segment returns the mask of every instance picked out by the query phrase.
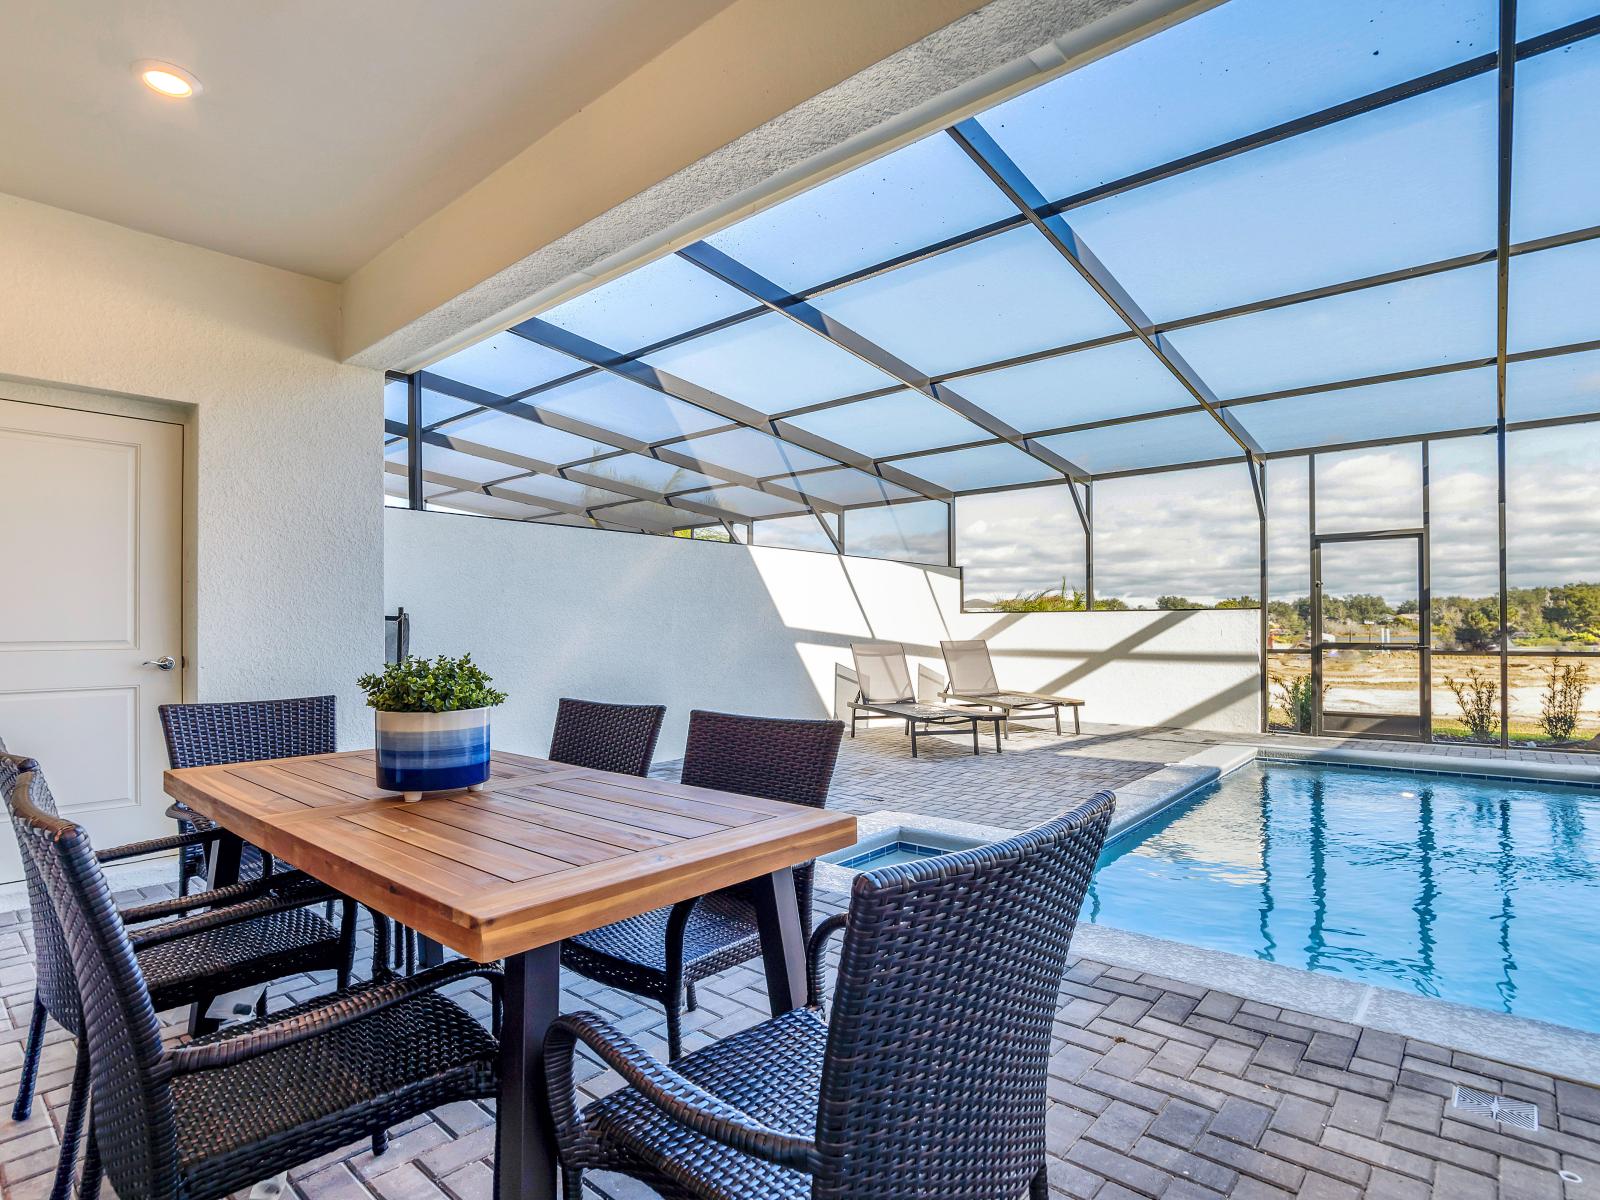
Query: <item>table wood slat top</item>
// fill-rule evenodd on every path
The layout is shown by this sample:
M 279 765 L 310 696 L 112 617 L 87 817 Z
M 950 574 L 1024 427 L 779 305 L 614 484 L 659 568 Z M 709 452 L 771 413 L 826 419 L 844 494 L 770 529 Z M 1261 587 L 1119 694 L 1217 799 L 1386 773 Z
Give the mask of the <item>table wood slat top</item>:
M 167 793 L 273 855 L 472 959 L 489 961 L 545 945 L 602 925 L 787 867 L 855 842 L 855 819 L 848 814 L 578 767 L 497 750 L 485 790 L 437 793 L 411 804 L 377 787 L 371 750 L 166 771 Z

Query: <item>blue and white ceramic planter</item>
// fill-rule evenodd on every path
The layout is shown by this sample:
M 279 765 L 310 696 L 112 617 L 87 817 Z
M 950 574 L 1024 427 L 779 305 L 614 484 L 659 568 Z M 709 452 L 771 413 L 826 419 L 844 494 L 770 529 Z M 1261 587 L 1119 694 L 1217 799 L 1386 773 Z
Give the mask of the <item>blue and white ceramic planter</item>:
M 380 788 L 404 793 L 406 802 L 418 800 L 426 792 L 479 788 L 490 776 L 490 709 L 486 707 L 445 712 L 376 712 L 376 782 Z

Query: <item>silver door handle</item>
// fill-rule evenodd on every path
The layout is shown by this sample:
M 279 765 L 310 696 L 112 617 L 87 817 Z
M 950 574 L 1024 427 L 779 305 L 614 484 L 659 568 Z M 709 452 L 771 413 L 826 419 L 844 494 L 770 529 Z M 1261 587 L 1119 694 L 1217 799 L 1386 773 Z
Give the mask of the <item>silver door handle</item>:
M 157 668 L 163 671 L 170 671 L 175 668 L 176 662 L 173 656 L 168 655 L 155 660 L 147 660 L 142 663 L 143 666 Z

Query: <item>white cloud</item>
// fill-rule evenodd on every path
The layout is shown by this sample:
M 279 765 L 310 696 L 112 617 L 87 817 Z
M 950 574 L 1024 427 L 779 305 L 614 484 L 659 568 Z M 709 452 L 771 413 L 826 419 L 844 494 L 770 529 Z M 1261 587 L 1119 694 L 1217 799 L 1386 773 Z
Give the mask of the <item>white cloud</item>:
M 1160 594 L 1178 594 L 1204 602 L 1257 591 L 1258 526 L 1245 469 L 1232 466 L 1105 481 L 1095 485 L 1096 592 L 1148 605 Z M 1600 576 L 1600 423 L 1511 433 L 1508 443 L 1509 580 L 1512 586 L 1548 586 Z M 966 572 L 968 598 L 1008 596 L 1083 584 L 1082 530 L 1065 488 L 1042 488 L 960 499 L 957 504 L 958 557 Z M 1430 446 L 1431 584 L 1436 595 L 1492 595 L 1497 579 L 1497 494 L 1494 438 L 1437 441 Z M 1421 455 L 1418 446 L 1404 446 L 1320 457 L 1317 464 L 1317 515 L 1323 533 L 1421 524 Z M 1305 462 L 1291 459 L 1268 464 L 1269 557 L 1273 598 L 1299 597 L 1309 591 L 1309 538 Z M 1370 554 L 1343 549 L 1331 589 L 1377 592 L 1395 601 L 1415 595 L 1416 585 L 1406 549 L 1372 549 Z

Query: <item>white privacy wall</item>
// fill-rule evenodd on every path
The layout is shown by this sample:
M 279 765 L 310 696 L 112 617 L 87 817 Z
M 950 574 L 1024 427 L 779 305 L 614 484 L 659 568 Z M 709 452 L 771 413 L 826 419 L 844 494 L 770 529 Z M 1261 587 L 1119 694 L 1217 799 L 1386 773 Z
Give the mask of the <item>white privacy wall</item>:
M 224 700 L 335 692 L 340 699 L 342 744 L 370 745 L 371 729 L 353 680 L 382 661 L 381 372 L 343 365 L 334 358 L 339 318 L 338 286 L 0 194 L 0 397 L 181 420 L 186 424 L 185 692 L 193 700 Z
M 689 709 L 701 707 L 765 715 L 825 716 L 835 708 L 840 666 L 849 664 L 850 641 L 879 639 L 905 642 L 927 688 L 942 680 L 939 640 L 985 637 L 991 642 L 1002 684 L 1027 690 L 1063 692 L 1084 698 L 1090 721 L 1144 725 L 1174 724 L 1245 733 L 1258 728 L 1258 616 L 1248 611 L 997 614 L 961 614 L 958 578 L 947 569 L 763 547 L 749 547 L 392 509 L 385 513 L 385 598 L 388 612 L 402 605 L 413 615 L 413 654 L 473 653 L 512 697 L 495 720 L 494 739 L 501 748 L 537 753 L 546 749 L 558 697 L 666 704 L 669 711 L 659 756 L 679 754 Z

